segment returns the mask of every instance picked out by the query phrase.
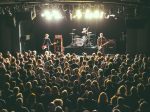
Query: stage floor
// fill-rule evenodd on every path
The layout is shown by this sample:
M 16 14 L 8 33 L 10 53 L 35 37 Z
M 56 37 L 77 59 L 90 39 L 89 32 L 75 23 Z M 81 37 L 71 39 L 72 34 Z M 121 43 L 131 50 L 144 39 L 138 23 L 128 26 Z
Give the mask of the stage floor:
M 76 46 L 66 46 L 68 47 L 64 47 L 64 52 L 65 54 L 70 53 L 70 54 L 74 53 L 78 55 L 82 55 L 84 52 L 88 54 L 89 55 L 91 55 L 93 53 L 97 53 L 98 49 L 97 50 L 97 46 L 80 46 L 82 47 Z M 115 54 L 116 52 L 116 48 L 114 47 L 109 47 L 105 48 L 105 52 L 104 50 L 105 54 Z
M 80 46 L 82 47 L 76 46 L 67 46 L 66 48 L 65 46 L 64 52 L 65 54 L 70 53 L 70 54 L 74 53 L 80 55 L 84 54 L 82 53 L 84 52 L 88 54 L 89 55 L 93 54 L 91 53 L 96 53 L 97 51 L 97 47 L 95 46 Z

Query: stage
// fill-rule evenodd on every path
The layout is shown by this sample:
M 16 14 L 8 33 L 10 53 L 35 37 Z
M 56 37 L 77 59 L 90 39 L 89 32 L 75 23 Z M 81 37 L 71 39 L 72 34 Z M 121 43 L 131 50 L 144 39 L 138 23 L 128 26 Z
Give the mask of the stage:
M 91 53 L 96 53 L 97 51 L 97 47 L 95 46 L 88 46 L 90 47 L 86 46 L 80 46 L 82 47 L 76 46 L 68 46 L 64 48 L 64 52 L 65 54 L 70 53 L 70 54 L 75 53 L 75 54 L 82 55 L 83 52 L 87 53 L 89 55 L 93 54 Z
M 80 46 L 82 47 L 77 46 L 73 46 L 69 45 L 69 46 L 64 47 L 64 52 L 65 54 L 70 53 L 70 54 L 74 53 L 78 55 L 82 55 L 83 53 L 84 52 L 88 54 L 89 55 L 91 55 L 93 53 L 97 53 L 98 49 L 97 46 Z M 107 47 L 104 52 L 107 54 L 115 54 L 116 52 L 116 48 L 114 47 Z

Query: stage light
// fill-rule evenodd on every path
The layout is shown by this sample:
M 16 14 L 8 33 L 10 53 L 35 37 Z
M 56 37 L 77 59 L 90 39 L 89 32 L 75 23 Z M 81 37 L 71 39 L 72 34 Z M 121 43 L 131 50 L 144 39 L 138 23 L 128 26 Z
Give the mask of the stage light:
M 95 10 L 93 13 L 93 18 L 96 19 L 102 19 L 104 14 L 104 12 L 103 11 Z
M 82 13 L 80 9 L 79 9 L 77 10 L 76 11 L 75 17 L 78 19 L 81 19 L 82 17 Z
M 85 12 L 85 19 L 92 19 L 92 15 L 93 17 L 91 10 L 89 9 L 88 8 Z
M 53 10 L 52 13 L 53 17 L 55 20 L 59 20 L 63 18 L 62 14 L 57 10 Z
M 49 15 L 44 17 L 46 18 L 44 19 L 48 20 L 52 20 L 52 15 Z
M 99 10 L 95 10 L 93 14 L 93 18 L 97 18 L 95 19 L 99 18 L 100 14 Z
M 104 13 L 105 12 L 101 11 L 99 16 L 101 20 L 104 16 Z
M 41 17 L 47 17 L 51 15 L 49 10 L 44 10 L 42 14 L 41 13 Z

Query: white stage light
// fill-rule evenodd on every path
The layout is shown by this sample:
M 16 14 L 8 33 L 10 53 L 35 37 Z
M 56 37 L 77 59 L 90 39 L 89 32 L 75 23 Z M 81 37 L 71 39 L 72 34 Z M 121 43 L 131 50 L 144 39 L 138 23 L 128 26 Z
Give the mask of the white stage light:
M 99 16 L 101 20 L 104 16 L 104 13 L 105 12 L 101 11 Z
M 92 19 L 93 15 L 91 11 L 88 9 L 85 11 L 85 19 Z
M 58 10 L 53 10 L 52 13 L 54 19 L 57 20 L 62 19 L 63 18 L 61 14 Z
M 44 11 L 41 15 L 43 18 L 44 16 L 46 20 L 51 20 L 52 18 L 52 16 L 49 10 L 44 10 Z
M 76 15 L 75 15 L 77 19 L 81 19 L 82 18 L 82 14 L 81 10 L 77 9 L 79 10 L 76 10 Z
M 100 17 L 100 13 L 99 10 L 95 10 L 93 14 L 93 18 L 98 19 Z
M 103 11 L 95 10 L 93 14 L 93 18 L 96 19 L 100 19 L 98 18 L 102 19 L 104 14 L 104 12 Z
M 52 20 L 52 15 L 49 15 L 44 17 L 46 18 L 44 19 L 48 20 Z

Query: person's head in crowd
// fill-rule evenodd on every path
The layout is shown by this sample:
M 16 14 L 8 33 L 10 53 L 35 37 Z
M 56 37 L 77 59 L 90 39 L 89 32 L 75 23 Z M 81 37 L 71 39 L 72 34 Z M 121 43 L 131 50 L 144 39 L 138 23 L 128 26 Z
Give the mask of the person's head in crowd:
M 111 88 L 112 86 L 112 81 L 110 80 L 105 80 L 105 84 L 104 82 L 106 88 Z
M 141 83 L 140 82 L 137 86 L 137 88 L 138 94 L 140 98 L 144 97 L 145 86 Z
M 90 60 L 88 62 L 89 67 L 92 68 L 93 68 L 94 63 L 92 62 L 94 61 Z
M 119 106 L 124 105 L 125 101 L 126 100 L 122 97 L 118 97 L 117 101 L 117 105 L 121 105 Z
M 59 90 L 57 86 L 53 86 L 52 89 L 52 94 L 58 95 L 59 94 Z
M 2 109 L 0 112 L 8 112 L 8 110 L 6 109 Z
M 13 89 L 13 93 L 16 97 L 17 95 L 20 91 L 19 87 L 14 87 Z
M 117 83 L 118 81 L 118 76 L 114 75 L 109 76 L 111 77 L 112 84 L 113 83 Z
M 144 84 L 148 83 L 148 78 L 150 77 L 148 73 L 144 72 L 142 74 L 142 79 L 144 82 Z
M 64 71 L 64 74 L 69 75 L 71 75 L 71 70 L 72 69 L 68 68 Z
M 68 91 L 67 90 L 63 90 L 61 93 L 62 99 L 67 99 L 68 97 Z
M 17 105 L 22 106 L 23 104 L 23 98 L 17 98 L 16 101 Z
M 89 79 L 87 79 L 85 83 L 86 87 L 89 87 L 87 88 L 91 87 L 91 80 Z
M 37 80 L 33 80 L 32 85 L 34 87 L 38 86 L 38 81 Z
M 61 66 L 57 67 L 58 73 L 62 73 L 63 72 L 61 67 L 59 67 Z
M 133 85 L 130 89 L 130 95 L 133 96 L 137 96 L 138 95 L 137 90 L 138 89 L 134 86 Z
M 103 77 L 104 75 L 103 69 L 100 68 L 98 71 L 98 76 L 99 76 Z
M 61 99 L 56 99 L 54 100 L 53 101 L 54 106 L 55 104 L 55 108 L 57 106 L 61 106 L 62 108 L 63 104 L 63 100 Z
M 87 61 L 84 60 L 82 63 L 83 66 L 86 66 L 87 65 Z
M 79 97 L 77 100 L 77 107 L 78 111 L 82 111 L 84 108 L 84 98 Z
M 98 73 L 98 69 L 99 71 L 98 66 L 94 65 L 93 67 L 93 71 L 96 73 Z
M 94 89 L 99 89 L 99 85 L 97 80 L 93 80 L 91 84 L 91 87 Z
M 80 84 L 80 91 L 83 91 L 84 93 L 85 89 L 85 84 L 81 83 L 83 84 Z
M 140 112 L 150 112 L 150 106 L 148 102 L 144 101 L 140 103 L 139 108 Z
M 98 104 L 107 104 L 108 102 L 108 97 L 106 93 L 105 92 L 101 92 L 98 97 Z
M 55 110 L 54 112 L 64 112 L 61 106 L 57 106 L 56 105 Z
M 88 99 L 93 99 L 93 92 L 92 91 L 88 91 L 87 96 Z
M 23 98 L 23 94 L 22 93 L 18 93 L 16 97 L 17 98 Z
M 31 90 L 32 88 L 32 83 L 31 82 L 27 82 L 25 86 L 25 89 Z
M 88 73 L 86 76 L 86 80 L 92 79 L 91 78 L 91 74 Z
M 113 109 L 112 112 L 122 112 L 118 109 Z
M 48 86 L 46 86 L 44 91 L 46 94 L 50 94 L 51 92 L 51 88 Z
M 122 97 L 128 96 L 127 95 L 127 90 L 126 86 L 122 85 L 118 88 L 117 92 L 117 96 L 118 95 Z
M 4 88 L 4 89 L 9 90 L 10 88 L 10 83 L 6 82 L 5 81 Z
M 118 96 L 114 95 L 112 98 L 111 96 L 110 103 L 114 108 L 117 104 L 117 102 Z

